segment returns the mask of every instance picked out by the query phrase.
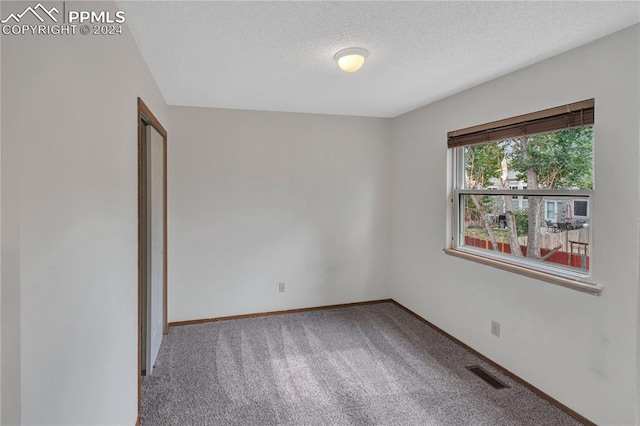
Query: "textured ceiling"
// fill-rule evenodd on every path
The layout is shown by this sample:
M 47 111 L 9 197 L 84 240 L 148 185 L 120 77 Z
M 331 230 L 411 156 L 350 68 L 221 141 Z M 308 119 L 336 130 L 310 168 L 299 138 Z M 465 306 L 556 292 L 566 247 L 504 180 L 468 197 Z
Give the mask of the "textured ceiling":
M 537 2 L 365 2 L 339 2 L 307 1 L 299 2 L 119 1 L 118 6 L 125 11 L 129 28 L 168 104 L 259 110 L 393 117 L 581 45 L 629 26 L 640 21 L 640 2 Z M 338 50 L 353 46 L 366 48 L 371 53 L 360 72 L 349 74 L 340 71 L 332 57 Z

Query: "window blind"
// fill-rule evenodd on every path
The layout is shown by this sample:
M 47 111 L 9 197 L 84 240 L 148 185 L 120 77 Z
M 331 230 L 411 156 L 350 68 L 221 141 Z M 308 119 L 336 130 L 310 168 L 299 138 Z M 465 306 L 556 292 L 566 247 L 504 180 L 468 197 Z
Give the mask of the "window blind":
M 586 126 L 594 124 L 594 113 L 595 99 L 590 99 L 583 101 L 497 121 L 448 132 L 447 137 L 448 148 L 452 148 L 504 140 L 520 137 L 528 136 Z

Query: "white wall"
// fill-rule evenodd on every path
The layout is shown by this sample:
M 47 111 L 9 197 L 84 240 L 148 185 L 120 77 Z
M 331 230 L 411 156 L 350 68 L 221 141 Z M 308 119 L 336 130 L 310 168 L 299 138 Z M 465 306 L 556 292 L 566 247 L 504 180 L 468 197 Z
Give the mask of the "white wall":
M 20 424 L 20 308 L 19 263 L 19 222 L 18 185 L 19 165 L 11 159 L 16 157 L 19 148 L 17 144 L 9 144 L 5 142 L 5 132 L 4 119 L 12 106 L 6 103 L 3 96 L 2 103 L 2 119 L 0 125 L 2 142 L 0 150 L 0 226 L 2 230 L 0 262 L 0 341 L 0 394 L 2 409 L 0 424 L 7 425 Z M 2 82 L 2 90 L 4 90 L 7 72 L 3 72 L 1 76 Z M 4 45 L 4 38 L 0 38 L 0 44 Z M 3 58 L 6 49 L 2 49 Z
M 11 367 L 19 374 L 20 415 L 22 424 L 92 424 L 131 425 L 135 423 L 137 410 L 137 97 L 141 96 L 161 122 L 167 126 L 167 108 L 131 37 L 127 34 L 119 36 L 2 36 L 2 300 L 3 328 L 8 305 L 19 313 L 19 358 L 8 365 L 3 353 L 3 384 Z M 113 9 L 112 2 L 81 5 L 88 10 Z M 2 349 L 17 342 L 2 329 Z M 3 386 L 3 417 L 16 415 L 7 412 L 7 392 Z M 24 10 L 24 3 L 14 6 Z
M 389 247 L 390 120 L 383 119 L 178 107 L 170 107 L 171 130 L 168 159 L 169 245 L 169 321 L 177 321 L 387 298 Z M 278 282 L 286 282 L 286 293 L 278 293 Z
M 392 182 L 392 297 L 459 339 L 598 424 L 636 424 L 638 343 L 639 129 L 639 32 L 637 26 L 394 119 Z M 595 194 L 592 208 L 593 240 L 593 278 L 605 287 L 601 296 L 597 297 L 445 255 L 442 251 L 448 240 L 448 199 L 450 168 L 446 146 L 447 131 L 586 99 L 596 98 L 595 157 Z M 502 323 L 500 339 L 489 334 L 491 319 Z
M 1 322 L 2 314 L 2 285 L 0 284 L 0 424 L 2 424 L 2 379 L 2 330 Z M 2 177 L 1 145 L 2 147 L 1 140 L 1 119 L 0 122 L 0 283 L 2 282 L 2 254 L 1 256 L 2 248 L 1 226 L 2 220 L 2 209 L 1 186 L 2 182 L 1 175 Z M 1 70 L 2 68 L 1 63 L 2 63 L 1 59 L 2 43 L 0 43 L 0 82 L 1 80 Z M 0 117 L 2 116 L 1 109 L 1 101 L 0 104 Z
M 2 416 L 0 420 L 1 424 L 11 425 L 20 423 L 20 323 L 20 275 L 19 252 L 20 243 L 19 238 L 19 188 L 18 183 L 20 166 L 15 160 L 18 156 L 19 147 L 18 143 L 10 143 L 7 139 L 7 127 L 4 120 L 10 115 L 11 105 L 5 101 L 5 83 L 9 73 L 5 70 L 2 74 L 2 135 L 2 144 L 0 148 L 0 169 L 1 173 L 0 200 L 0 226 L 2 230 L 0 264 L 1 272 L 0 279 L 1 311 L 0 323 L 1 351 L 1 376 L 0 389 L 2 401 Z M 2 56 L 7 49 L 2 49 Z

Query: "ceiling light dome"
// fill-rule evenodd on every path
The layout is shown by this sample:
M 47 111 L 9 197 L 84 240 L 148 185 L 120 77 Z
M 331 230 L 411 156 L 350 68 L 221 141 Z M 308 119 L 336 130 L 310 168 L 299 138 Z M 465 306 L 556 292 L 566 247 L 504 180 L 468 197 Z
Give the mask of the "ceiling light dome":
M 334 59 L 338 62 L 338 66 L 344 71 L 350 73 L 358 71 L 363 65 L 368 55 L 368 51 L 364 49 L 360 48 L 348 48 L 340 51 L 335 54 Z

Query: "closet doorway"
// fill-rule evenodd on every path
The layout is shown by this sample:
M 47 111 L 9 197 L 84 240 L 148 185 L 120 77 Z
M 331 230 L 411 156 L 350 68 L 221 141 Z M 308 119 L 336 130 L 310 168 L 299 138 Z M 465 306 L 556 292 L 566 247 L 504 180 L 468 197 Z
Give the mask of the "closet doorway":
M 138 410 L 139 416 L 141 411 L 141 393 L 142 377 L 151 373 L 159 350 L 163 335 L 168 333 L 167 300 L 167 132 L 142 100 L 138 97 Z

